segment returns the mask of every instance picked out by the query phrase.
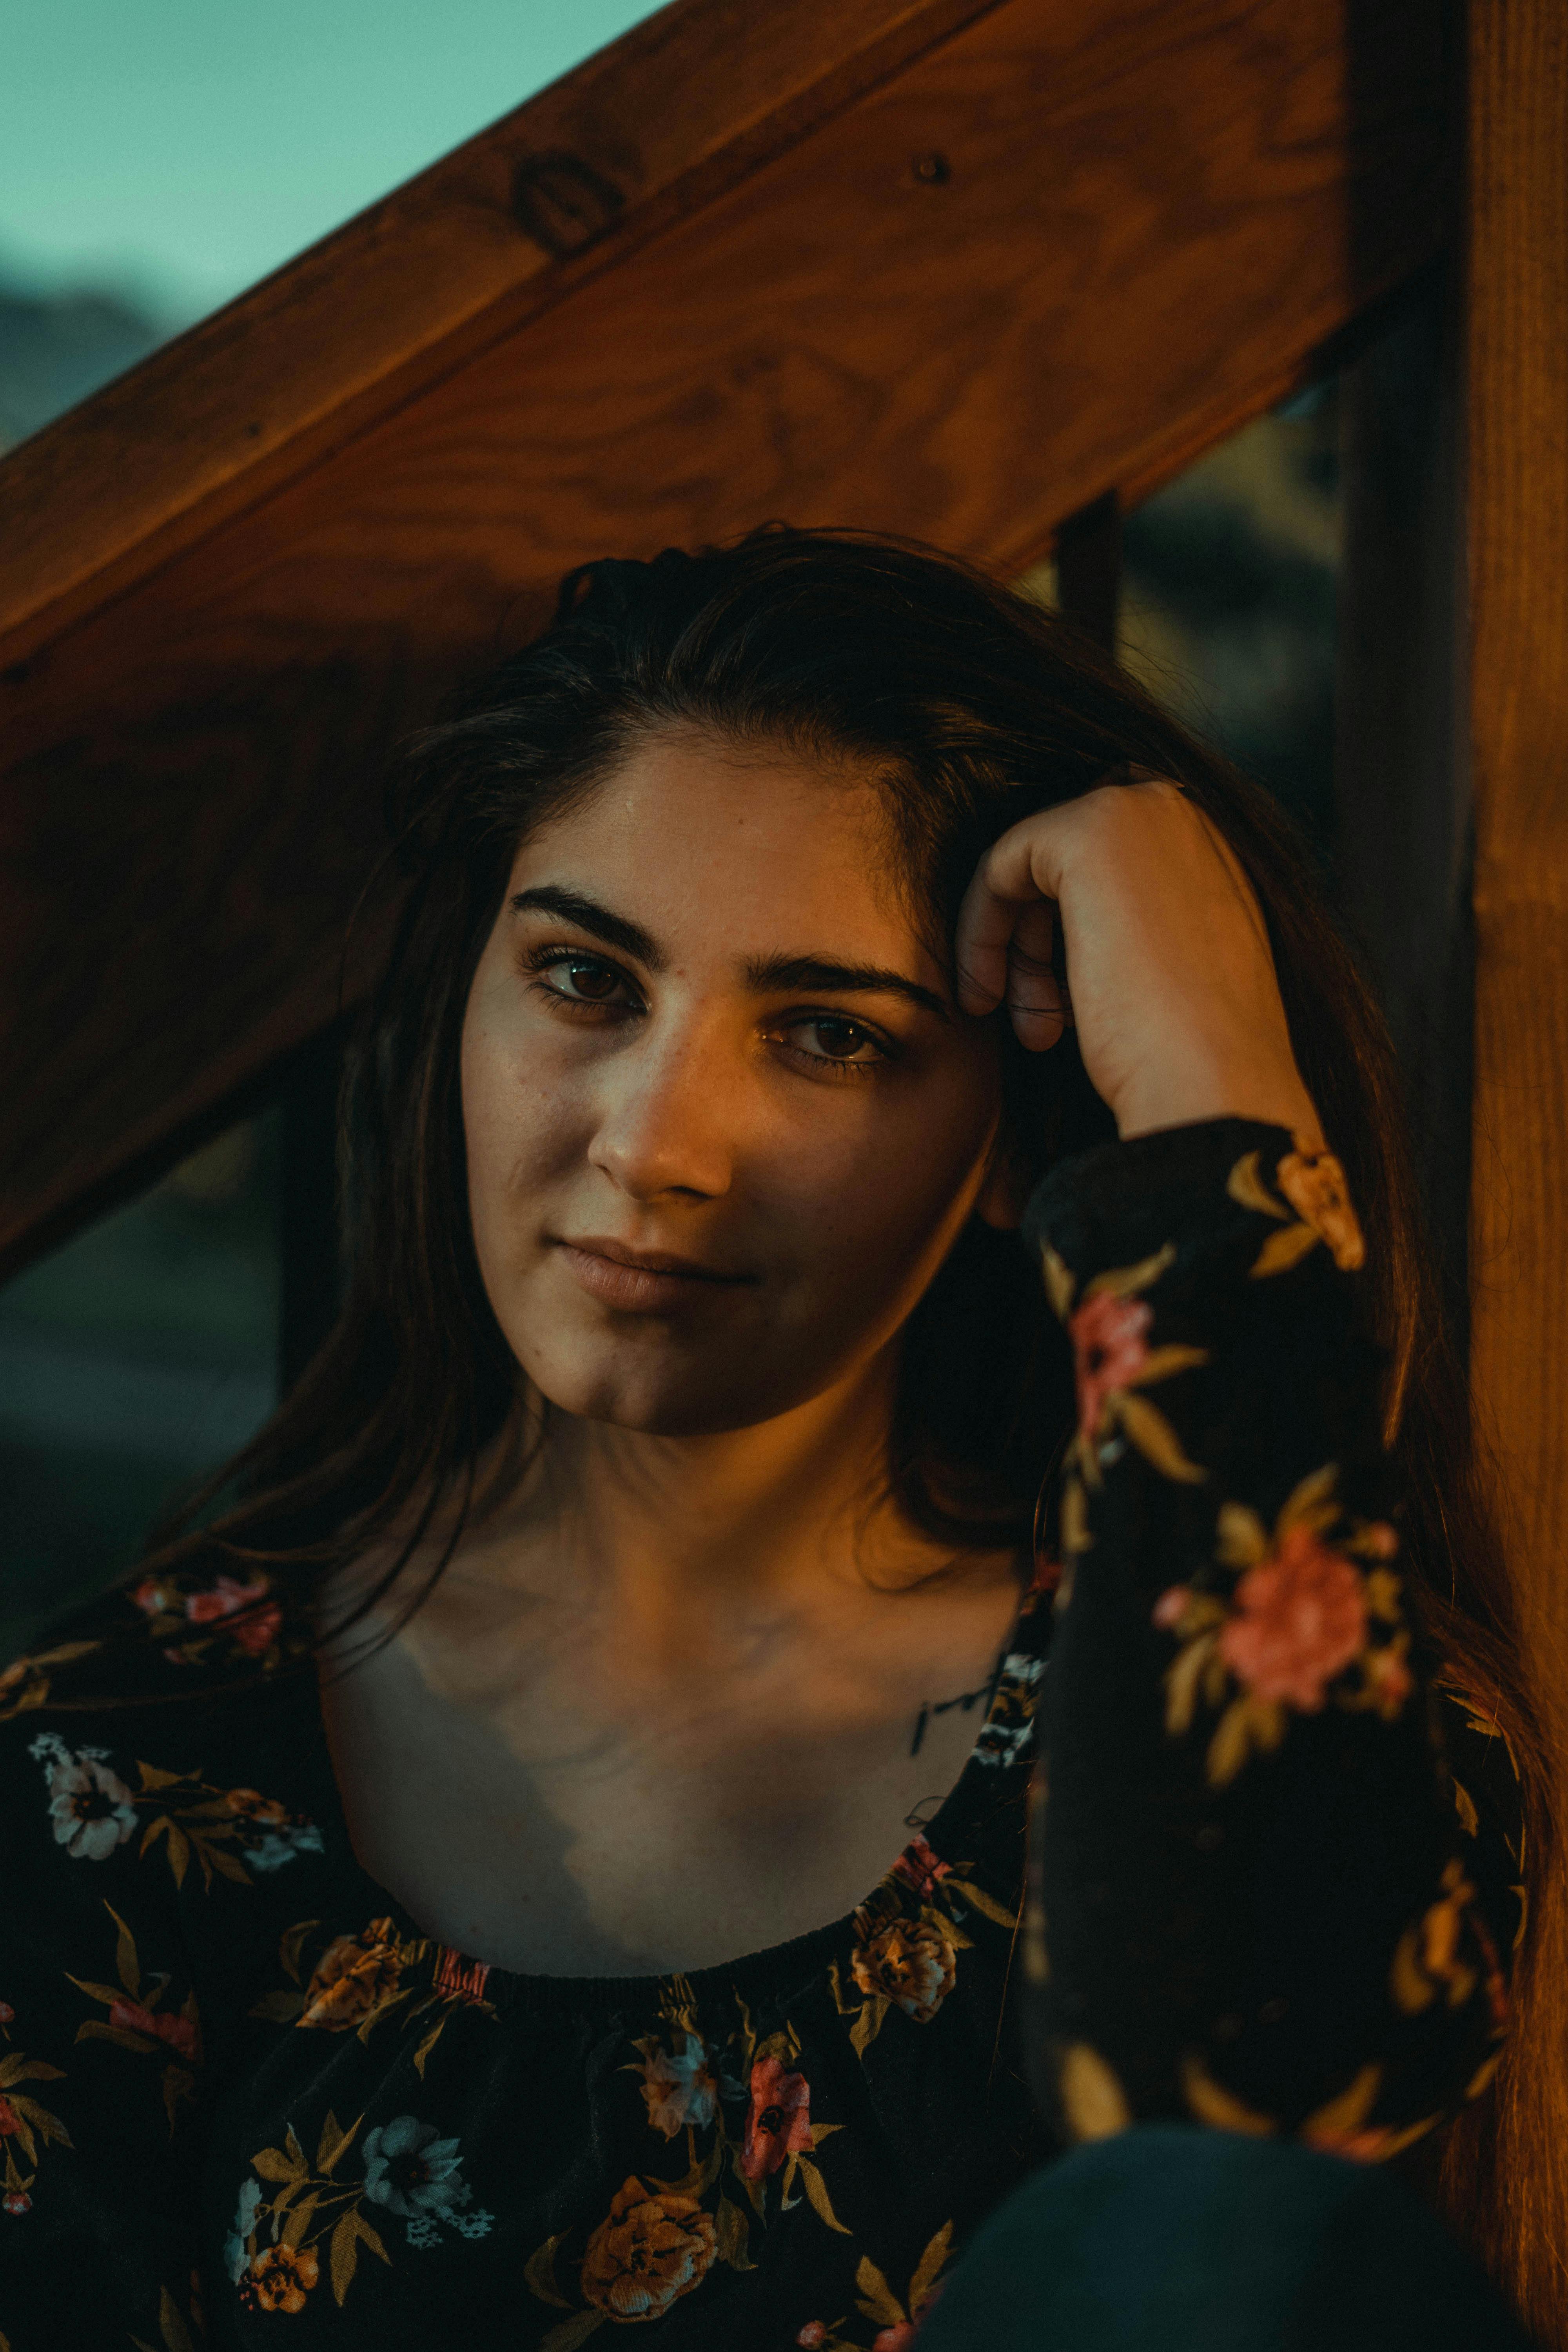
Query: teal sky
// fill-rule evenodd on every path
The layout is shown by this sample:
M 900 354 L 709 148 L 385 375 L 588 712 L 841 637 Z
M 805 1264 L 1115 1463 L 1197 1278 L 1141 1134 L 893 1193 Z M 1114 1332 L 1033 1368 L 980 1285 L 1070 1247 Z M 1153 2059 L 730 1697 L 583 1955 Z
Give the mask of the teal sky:
M 653 11 L 646 0 L 0 0 L 0 273 L 34 289 L 96 287 L 128 293 L 177 326 L 228 299 Z

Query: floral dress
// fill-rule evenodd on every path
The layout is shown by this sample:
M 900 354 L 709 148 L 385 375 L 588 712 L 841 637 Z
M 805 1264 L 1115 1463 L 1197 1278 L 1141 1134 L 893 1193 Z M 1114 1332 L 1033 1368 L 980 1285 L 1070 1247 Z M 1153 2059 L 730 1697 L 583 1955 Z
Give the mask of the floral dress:
M 331 1767 L 302 1601 L 259 1571 L 132 1578 L 0 1674 L 0 2352 L 151 2352 L 353 2342 L 391 2352 L 451 2342 L 562 2352 L 640 2326 L 658 2347 L 903 2352 L 981 2219 L 1062 2143 L 1166 2115 L 1246 2132 L 1291 2131 L 1355 2157 L 1387 2157 L 1480 2087 L 1497 2057 L 1521 1908 L 1516 1795 L 1503 1743 L 1432 1692 L 1401 1603 L 1396 1506 L 1376 1442 L 1376 1360 L 1352 1335 L 1361 1239 L 1332 1161 L 1304 1159 L 1281 1129 L 1222 1120 L 1105 1149 L 1052 1172 L 1026 1226 L 1076 1357 L 1078 1410 L 1042 1551 L 962 1777 L 853 1914 L 776 1948 L 691 1974 L 625 1979 L 525 1977 L 430 1939 L 355 1860 Z

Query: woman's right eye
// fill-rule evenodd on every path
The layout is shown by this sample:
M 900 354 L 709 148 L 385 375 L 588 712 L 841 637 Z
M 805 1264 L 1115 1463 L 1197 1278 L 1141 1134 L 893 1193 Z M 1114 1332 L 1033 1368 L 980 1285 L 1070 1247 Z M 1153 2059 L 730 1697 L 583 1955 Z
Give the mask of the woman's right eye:
M 544 992 L 564 1003 L 586 1006 L 605 1006 L 626 1002 L 616 994 L 627 986 L 626 975 L 613 965 L 588 954 L 557 952 L 529 960 L 531 968 L 539 974 Z

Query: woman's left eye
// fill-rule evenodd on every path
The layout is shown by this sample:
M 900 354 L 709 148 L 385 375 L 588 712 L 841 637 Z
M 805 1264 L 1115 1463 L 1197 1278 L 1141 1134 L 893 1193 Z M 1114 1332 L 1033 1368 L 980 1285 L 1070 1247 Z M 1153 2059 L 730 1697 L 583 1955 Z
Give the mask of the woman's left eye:
M 837 1074 L 868 1076 L 891 1058 L 881 1040 L 864 1025 L 845 1016 L 809 1014 L 789 1024 L 784 1034 L 792 1039 L 811 1037 L 816 1045 L 797 1045 L 795 1048 L 804 1059 L 819 1064 Z

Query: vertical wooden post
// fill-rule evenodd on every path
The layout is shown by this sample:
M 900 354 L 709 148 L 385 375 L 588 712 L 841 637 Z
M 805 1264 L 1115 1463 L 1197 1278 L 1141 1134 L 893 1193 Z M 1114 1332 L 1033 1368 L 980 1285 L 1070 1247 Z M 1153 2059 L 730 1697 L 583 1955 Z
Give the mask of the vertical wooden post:
M 1469 0 L 1469 246 L 1467 275 L 1471 734 L 1475 813 L 1475 1075 L 1470 1266 L 1473 1376 L 1479 1404 L 1496 1447 L 1523 1614 L 1547 1680 L 1563 1694 L 1568 1662 L 1568 11 L 1560 0 Z

